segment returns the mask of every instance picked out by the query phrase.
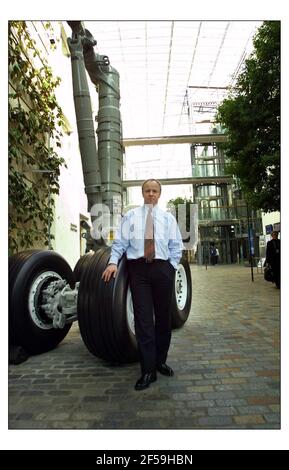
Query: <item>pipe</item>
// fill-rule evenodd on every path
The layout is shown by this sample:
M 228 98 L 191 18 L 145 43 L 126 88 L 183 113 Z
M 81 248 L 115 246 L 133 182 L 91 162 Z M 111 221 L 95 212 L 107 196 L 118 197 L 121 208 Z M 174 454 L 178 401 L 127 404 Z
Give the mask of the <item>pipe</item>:
M 71 55 L 72 76 L 73 84 L 73 89 L 76 117 L 82 165 L 85 190 L 88 201 L 88 211 L 90 212 L 93 205 L 102 203 L 101 189 L 101 179 L 95 137 L 94 123 L 92 117 L 92 110 L 88 85 L 84 62 L 83 51 L 83 37 L 77 33 L 73 33 L 72 39 L 68 39 L 68 44 Z
M 81 78 L 84 83 L 84 64 L 92 82 L 96 85 L 99 102 L 99 106 L 97 119 L 98 123 L 97 133 L 98 139 L 98 151 L 93 158 L 96 163 L 97 171 L 90 175 L 93 179 L 88 181 L 93 189 L 102 190 L 96 197 L 90 197 L 87 191 L 89 209 L 93 226 L 93 238 L 99 238 L 102 244 L 104 239 L 111 239 L 111 230 L 118 226 L 121 214 L 122 200 L 122 156 L 123 152 L 122 137 L 122 128 L 120 110 L 119 73 L 110 64 L 107 56 L 96 54 L 93 49 L 96 44 L 96 40 L 80 21 L 67 22 L 73 31 L 73 40 L 69 40 L 69 47 L 74 54 L 72 58 L 73 75 L 78 75 L 81 68 Z M 84 103 L 85 93 L 79 100 L 75 102 L 76 113 L 80 113 L 82 106 L 85 110 L 86 114 L 85 119 L 89 120 L 88 114 L 92 115 L 90 100 L 89 105 Z M 86 148 L 84 141 L 82 155 L 83 167 L 92 165 L 92 154 L 91 149 Z M 79 140 L 83 137 L 85 142 L 86 137 L 92 137 L 91 133 L 84 134 L 83 130 L 80 125 Z M 74 66 L 73 61 L 80 64 Z M 87 94 L 89 95 L 88 88 L 86 81 Z
M 116 198 L 121 204 L 122 192 L 122 167 L 123 161 L 122 156 L 123 152 L 122 139 L 122 128 L 120 110 L 119 74 L 116 69 L 110 66 L 108 57 L 101 55 L 95 53 L 92 47 L 84 48 L 84 59 L 86 68 L 91 79 L 98 89 L 99 107 L 97 119 L 98 123 L 97 133 L 98 139 L 98 155 L 103 191 L 103 203 L 108 206 L 111 214 L 113 214 L 113 202 Z M 90 36 L 89 32 L 85 30 Z

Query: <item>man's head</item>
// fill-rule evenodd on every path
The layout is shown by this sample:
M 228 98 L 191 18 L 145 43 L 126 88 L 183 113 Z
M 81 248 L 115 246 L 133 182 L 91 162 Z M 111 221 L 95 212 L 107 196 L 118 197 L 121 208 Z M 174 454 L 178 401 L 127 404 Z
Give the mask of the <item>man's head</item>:
M 145 204 L 149 204 L 156 205 L 157 204 L 161 194 L 161 185 L 159 181 L 154 179 L 147 179 L 142 185 L 142 193 L 144 198 L 144 202 Z
M 272 231 L 271 235 L 272 239 L 278 239 L 278 232 L 276 231 Z

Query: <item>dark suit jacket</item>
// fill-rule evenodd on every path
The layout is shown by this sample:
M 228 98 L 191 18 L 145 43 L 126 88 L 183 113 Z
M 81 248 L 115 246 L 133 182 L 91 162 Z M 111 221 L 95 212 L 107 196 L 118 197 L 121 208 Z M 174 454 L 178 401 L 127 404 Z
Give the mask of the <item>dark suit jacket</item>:
M 278 239 L 276 240 L 272 239 L 267 243 L 266 256 L 266 262 L 270 264 L 273 269 L 279 269 L 280 265 L 280 240 Z

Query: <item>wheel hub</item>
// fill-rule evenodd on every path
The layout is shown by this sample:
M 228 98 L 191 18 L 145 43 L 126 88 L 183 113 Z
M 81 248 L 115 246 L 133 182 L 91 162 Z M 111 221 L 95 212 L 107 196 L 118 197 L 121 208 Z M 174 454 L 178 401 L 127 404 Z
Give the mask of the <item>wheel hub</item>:
M 45 296 L 45 292 L 52 282 L 58 281 L 59 283 L 60 280 L 64 282 L 59 274 L 53 271 L 47 271 L 38 275 L 34 280 L 31 285 L 28 297 L 28 307 L 30 315 L 32 320 L 39 328 L 44 329 L 49 329 L 53 328 L 53 320 L 43 307 L 43 303 L 46 301 Z
M 187 296 L 188 285 L 186 272 L 182 264 L 178 265 L 178 266 L 175 278 L 175 290 L 176 296 L 177 306 L 179 310 L 183 310 L 184 309 L 186 304 Z

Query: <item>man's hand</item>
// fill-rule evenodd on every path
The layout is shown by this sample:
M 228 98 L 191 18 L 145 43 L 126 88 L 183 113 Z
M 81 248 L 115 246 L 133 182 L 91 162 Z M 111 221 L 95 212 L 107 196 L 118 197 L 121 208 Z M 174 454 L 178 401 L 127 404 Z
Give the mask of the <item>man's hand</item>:
M 114 279 L 116 276 L 117 270 L 118 268 L 116 264 L 109 264 L 105 270 L 104 271 L 102 275 L 102 279 L 106 282 L 108 282 L 113 274 Z

